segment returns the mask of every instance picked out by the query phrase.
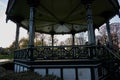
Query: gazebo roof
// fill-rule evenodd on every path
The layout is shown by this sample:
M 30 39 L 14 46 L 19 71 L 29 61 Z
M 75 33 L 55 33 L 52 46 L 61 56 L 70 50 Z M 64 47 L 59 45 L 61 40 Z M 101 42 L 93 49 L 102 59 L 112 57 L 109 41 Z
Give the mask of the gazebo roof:
M 74 32 L 75 33 L 87 30 L 86 10 L 86 8 L 83 2 L 86 0 L 35 0 L 33 1 L 37 1 L 36 4 L 35 24 L 36 31 L 38 32 L 52 34 L 52 33 L 57 34 L 69 34 Z M 98 28 L 100 26 L 105 22 L 110 19 L 114 16 L 119 12 L 119 5 L 117 0 L 93 0 L 92 5 L 93 18 L 94 28 Z M 9 0 L 6 12 L 7 18 L 7 20 L 10 20 L 16 23 L 19 23 L 23 28 L 28 29 L 29 23 L 29 13 L 30 11 L 28 2 L 27 1 L 29 0 Z

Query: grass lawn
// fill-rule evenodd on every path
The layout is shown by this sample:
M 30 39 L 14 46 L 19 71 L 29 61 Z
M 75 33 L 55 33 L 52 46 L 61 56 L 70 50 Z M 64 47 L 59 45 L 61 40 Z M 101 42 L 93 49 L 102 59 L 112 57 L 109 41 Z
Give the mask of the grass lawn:
M 0 53 L 0 59 L 13 59 L 13 54 L 5 55 L 1 55 Z

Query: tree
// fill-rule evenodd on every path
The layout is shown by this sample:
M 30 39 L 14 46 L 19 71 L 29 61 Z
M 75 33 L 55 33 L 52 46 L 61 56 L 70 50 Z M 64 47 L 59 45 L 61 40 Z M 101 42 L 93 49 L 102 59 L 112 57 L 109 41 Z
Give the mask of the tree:
M 63 42 L 59 43 L 62 45 L 63 43 L 66 45 L 72 45 L 72 37 L 70 37 L 66 39 L 65 42 L 66 43 Z
M 48 38 L 48 43 L 51 47 L 52 45 L 52 37 L 50 35 Z M 58 40 L 56 36 L 55 35 L 53 41 L 54 39 L 54 45 L 57 45 L 58 44 Z
M 62 40 L 60 43 L 60 46 L 66 45 L 65 44 Z
M 19 42 L 19 46 L 20 48 L 24 48 L 28 47 L 28 42 L 29 42 L 28 38 L 23 38 L 25 37 L 21 38 L 21 40 Z
M 15 49 L 15 42 L 14 40 L 10 46 L 9 45 L 9 50 L 12 51 L 16 50 Z
M 79 45 L 84 45 L 86 41 L 83 37 L 76 37 L 75 40 L 76 44 Z
M 79 43 L 79 45 L 84 45 L 86 41 L 85 38 L 84 34 L 85 36 L 85 32 L 81 32 L 80 34 L 79 32 L 79 35 L 77 39 L 78 39 Z
M 8 50 L 9 49 L 5 48 L 0 47 L 0 54 L 5 55 L 9 54 Z
M 81 45 L 85 44 L 86 40 L 84 38 L 84 32 L 80 33 L 79 34 L 74 36 L 74 44 L 77 45 Z M 73 41 L 72 35 L 65 40 L 65 45 L 72 45 Z
M 114 46 L 119 46 L 120 42 L 120 23 L 111 23 L 110 25 L 110 29 L 112 40 Z M 108 41 L 108 37 L 106 27 L 106 25 L 102 25 L 104 26 L 101 26 L 99 30 L 101 37 L 101 43 L 105 43 L 104 44 Z
M 58 46 L 56 45 L 58 45 L 58 40 L 56 36 L 54 38 L 54 45 Z
M 45 34 L 37 33 L 36 31 L 35 36 L 35 45 L 42 45 L 42 46 L 46 45 L 45 38 Z

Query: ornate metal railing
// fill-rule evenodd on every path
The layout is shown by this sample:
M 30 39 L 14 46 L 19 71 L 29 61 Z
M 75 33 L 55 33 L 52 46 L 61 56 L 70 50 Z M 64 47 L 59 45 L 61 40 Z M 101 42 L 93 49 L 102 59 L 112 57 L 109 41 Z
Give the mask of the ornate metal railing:
M 37 54 L 36 58 L 39 59 L 75 59 L 82 58 L 86 58 L 90 56 L 89 53 L 90 49 L 89 51 L 89 46 L 53 46 L 55 47 L 50 46 L 48 47 L 36 47 L 35 46 L 34 51 L 35 49 L 34 54 Z
M 110 47 L 103 46 L 103 47 L 112 57 L 113 58 L 116 60 L 120 60 L 120 52 L 118 48 L 118 50 L 113 48 L 108 48 Z
M 16 59 L 31 60 L 48 60 L 53 59 L 51 60 L 56 59 L 86 59 L 95 57 L 99 59 L 111 59 L 116 55 L 111 54 L 110 51 L 103 46 L 96 46 L 82 45 L 79 45 L 75 46 L 40 46 L 29 48 L 17 50 L 14 53 L 14 58 Z

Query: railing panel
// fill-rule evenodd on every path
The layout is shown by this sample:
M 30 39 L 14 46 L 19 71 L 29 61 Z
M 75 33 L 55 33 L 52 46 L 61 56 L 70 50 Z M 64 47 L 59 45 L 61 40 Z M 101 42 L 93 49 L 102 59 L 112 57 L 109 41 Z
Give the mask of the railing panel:
M 17 50 L 14 52 L 14 58 L 17 59 L 21 59 L 30 60 L 31 58 L 31 50 L 33 50 L 33 59 L 36 60 L 41 60 L 46 59 L 44 60 L 49 59 L 47 60 L 52 59 L 84 59 L 88 58 L 86 59 L 93 57 L 95 57 L 99 59 L 111 59 L 115 56 L 109 53 L 111 52 L 104 47 L 102 46 L 94 46 L 82 45 L 78 45 L 76 46 L 53 46 L 55 47 L 51 46 L 38 46 L 36 47 L 23 49 Z

